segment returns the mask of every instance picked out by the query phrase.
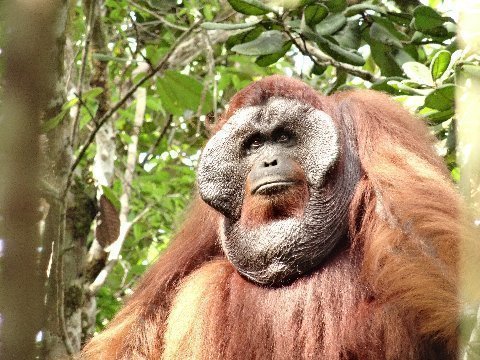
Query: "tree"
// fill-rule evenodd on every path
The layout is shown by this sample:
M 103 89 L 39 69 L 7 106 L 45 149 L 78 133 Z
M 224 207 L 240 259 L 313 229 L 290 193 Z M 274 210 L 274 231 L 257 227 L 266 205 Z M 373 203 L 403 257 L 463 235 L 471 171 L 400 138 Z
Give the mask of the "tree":
M 330 93 L 350 87 L 365 87 L 387 92 L 424 118 L 438 139 L 438 151 L 445 159 L 455 181 L 460 179 L 456 150 L 455 92 L 459 76 L 472 77 L 479 72 L 479 60 L 472 51 L 458 49 L 455 20 L 436 9 L 443 1 L 431 0 L 429 7 L 414 1 L 295 0 L 290 1 L 226 0 L 85 0 L 81 2 L 61 1 L 54 15 L 60 30 L 45 49 L 55 64 L 50 71 L 53 87 L 44 95 L 51 99 L 44 106 L 40 132 L 42 164 L 38 192 L 41 209 L 41 252 L 36 254 L 30 242 L 30 252 L 40 274 L 47 274 L 46 321 L 39 336 L 42 357 L 49 359 L 68 358 L 77 352 L 86 338 L 103 327 L 114 314 L 148 265 L 158 257 L 169 241 L 177 218 L 188 202 L 195 180 L 194 170 L 210 124 L 220 113 L 231 95 L 255 79 L 274 73 L 296 74 L 321 91 Z M 10 80 L 7 76 L 8 67 L 2 68 L 4 103 L 8 105 L 8 92 L 23 74 L 15 73 Z M 12 44 L 12 21 L 2 25 L 8 44 Z M 6 252 L 0 259 L 3 272 L 15 260 Z M 43 81 L 38 72 L 27 72 L 35 84 Z M 1 42 L 7 53 L 19 56 Z

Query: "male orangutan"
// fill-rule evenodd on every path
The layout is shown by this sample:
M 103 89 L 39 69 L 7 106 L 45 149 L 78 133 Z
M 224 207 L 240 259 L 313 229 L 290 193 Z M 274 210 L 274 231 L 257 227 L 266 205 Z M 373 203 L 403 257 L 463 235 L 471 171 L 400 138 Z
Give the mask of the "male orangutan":
M 147 274 L 125 306 L 105 330 L 88 343 L 83 353 L 83 359 L 261 359 L 326 359 L 455 359 L 457 352 L 457 289 L 459 242 L 461 231 L 460 202 L 441 158 L 436 155 L 425 126 L 384 95 L 371 91 L 351 91 L 328 97 L 320 95 L 302 82 L 285 77 L 273 76 L 251 84 L 234 96 L 203 152 L 198 169 L 198 195 L 171 246 Z

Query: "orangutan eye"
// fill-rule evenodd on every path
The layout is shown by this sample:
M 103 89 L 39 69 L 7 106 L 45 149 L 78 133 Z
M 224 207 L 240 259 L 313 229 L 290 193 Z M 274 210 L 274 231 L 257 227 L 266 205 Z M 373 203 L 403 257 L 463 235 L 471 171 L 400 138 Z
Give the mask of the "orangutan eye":
M 247 150 L 248 151 L 254 151 L 260 148 L 264 145 L 265 139 L 262 137 L 258 135 L 251 137 L 247 142 L 245 147 Z
M 286 129 L 278 129 L 278 130 L 274 132 L 273 137 L 274 142 L 280 144 L 284 146 L 293 145 L 295 142 L 295 137 L 291 132 Z
M 255 141 L 254 139 L 250 145 L 250 148 L 255 149 L 260 147 L 264 144 L 263 143 L 260 139 L 255 139 Z

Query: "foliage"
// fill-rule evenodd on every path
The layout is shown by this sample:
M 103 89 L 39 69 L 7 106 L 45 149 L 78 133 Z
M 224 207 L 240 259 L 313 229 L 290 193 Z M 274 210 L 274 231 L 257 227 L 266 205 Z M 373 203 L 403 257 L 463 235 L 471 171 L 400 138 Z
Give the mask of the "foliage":
M 261 10 L 252 10 L 253 2 L 241 0 L 228 0 L 233 8 L 244 15 L 258 15 L 253 20 L 251 16 L 244 19 L 251 22 L 253 28 L 232 36 L 227 43 L 232 51 L 242 54 L 257 56 L 256 63 L 262 66 L 268 66 L 275 63 L 287 53 L 294 61 L 302 54 L 311 60 L 313 66 L 303 74 L 327 92 L 337 91 L 349 86 L 366 87 L 390 93 L 425 118 L 440 141 L 440 149 L 452 171 L 454 178 L 459 180 L 455 157 L 454 107 L 455 77 L 469 62 L 466 53 L 457 49 L 455 20 L 440 13 L 431 7 L 422 5 L 413 8 L 399 9 L 394 2 L 366 1 L 351 5 L 346 0 L 318 1 L 300 0 L 288 9 L 275 7 L 275 2 L 271 2 L 269 7 L 264 6 Z M 232 23 L 204 23 L 203 27 L 230 30 Z M 264 57 L 269 53 L 268 62 Z M 358 77 L 366 81 L 359 82 Z
M 257 78 L 276 73 L 296 74 L 321 91 L 329 93 L 352 87 L 370 88 L 390 93 L 425 119 L 439 140 L 439 151 L 445 158 L 454 178 L 458 180 L 455 152 L 454 109 L 455 79 L 460 71 L 479 71 L 479 65 L 468 52 L 457 49 L 455 20 L 428 6 L 402 6 L 403 2 L 387 1 L 305 0 L 285 2 L 282 8 L 277 1 L 241 0 L 191 0 L 175 1 L 137 0 L 105 0 L 105 11 L 102 20 L 108 38 L 105 53 L 95 52 L 90 57 L 91 64 L 102 63 L 108 66 L 107 93 L 101 88 L 87 86 L 79 96 L 78 84 L 68 83 L 71 95 L 58 115 L 45 122 L 43 131 L 48 132 L 61 122 L 65 114 L 79 112 L 80 136 L 81 141 L 98 126 L 95 122 L 102 96 L 108 95 L 110 103 L 115 103 L 124 97 L 130 87 L 140 82 L 166 56 L 179 37 L 190 29 L 193 34 L 184 41 L 182 51 L 173 52 L 167 69 L 150 77 L 141 85 L 147 89 L 146 115 L 139 139 L 139 153 L 132 190 L 129 219 L 133 219 L 147 209 L 146 214 L 134 223 L 123 247 L 121 258 L 98 295 L 97 325 L 100 330 L 116 312 L 124 295 L 130 293 L 133 285 L 149 264 L 156 259 L 168 243 L 179 214 L 185 208 L 195 183 L 195 166 L 206 137 L 205 124 L 219 115 L 231 95 Z M 125 190 L 120 179 L 126 165 L 127 146 L 130 142 L 136 103 L 129 98 L 113 115 L 117 154 L 116 179 L 107 195 L 119 198 Z M 72 71 L 82 82 L 81 71 L 83 64 L 82 52 L 89 32 L 84 8 L 77 4 L 73 9 L 69 36 L 74 56 Z M 93 182 L 89 171 L 96 150 L 91 145 L 79 164 L 82 174 L 89 174 L 77 181 Z M 87 75 L 93 71 L 93 64 L 87 71 Z M 195 27 L 201 21 L 201 28 Z

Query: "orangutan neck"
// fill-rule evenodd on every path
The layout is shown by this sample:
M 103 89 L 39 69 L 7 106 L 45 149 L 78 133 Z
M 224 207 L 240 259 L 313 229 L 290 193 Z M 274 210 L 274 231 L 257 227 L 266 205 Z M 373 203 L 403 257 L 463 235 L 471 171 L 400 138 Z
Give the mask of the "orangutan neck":
M 173 302 L 165 334 L 163 359 L 269 359 L 320 358 L 331 359 L 350 358 L 353 354 L 378 355 L 385 341 L 398 341 L 400 333 L 403 345 L 413 330 L 402 315 L 392 309 L 384 309 L 368 296 L 367 291 L 359 282 L 359 275 L 347 253 L 342 253 L 326 266 L 308 277 L 301 278 L 289 286 L 278 288 L 259 287 L 241 277 L 227 260 L 209 262 L 184 280 Z M 410 358 L 416 350 L 398 346 L 394 358 Z M 376 331 L 372 331 L 371 327 L 377 327 Z M 374 339 L 370 334 L 380 337 Z

